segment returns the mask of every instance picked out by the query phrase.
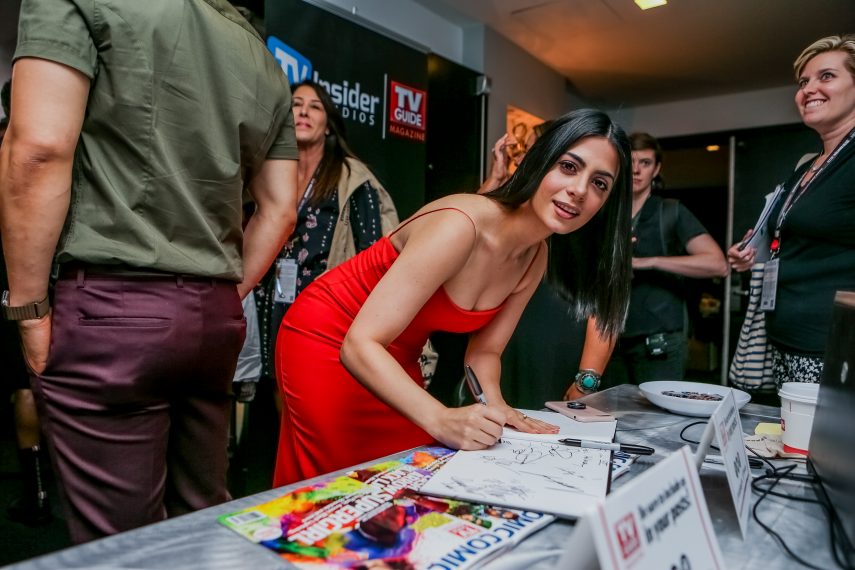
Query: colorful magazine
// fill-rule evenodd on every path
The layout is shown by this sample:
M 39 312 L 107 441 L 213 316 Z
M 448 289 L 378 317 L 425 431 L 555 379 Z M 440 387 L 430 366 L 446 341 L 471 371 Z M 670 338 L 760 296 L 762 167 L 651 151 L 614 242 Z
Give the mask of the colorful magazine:
M 554 517 L 540 513 L 512 510 L 448 499 L 429 497 L 416 492 L 454 452 L 445 448 L 431 447 L 417 450 L 402 459 L 380 463 L 296 490 L 272 501 L 219 517 L 219 522 L 250 540 L 277 552 L 282 558 L 299 567 L 313 570 L 388 568 L 412 570 L 446 568 L 460 570 L 484 563 L 529 534 L 551 522 Z

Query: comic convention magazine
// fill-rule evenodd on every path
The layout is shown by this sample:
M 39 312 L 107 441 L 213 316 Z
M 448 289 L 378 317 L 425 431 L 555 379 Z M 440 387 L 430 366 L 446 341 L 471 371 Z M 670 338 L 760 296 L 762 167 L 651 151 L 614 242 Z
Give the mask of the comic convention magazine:
M 460 570 L 477 566 L 491 559 L 523 538 L 554 520 L 554 516 L 422 495 L 416 492 L 454 452 L 440 447 L 421 448 L 398 460 L 382 462 L 295 490 L 271 501 L 219 517 L 219 522 L 248 539 L 270 549 L 297 567 L 315 570 L 346 568 L 363 569 L 390 568 L 400 570 Z

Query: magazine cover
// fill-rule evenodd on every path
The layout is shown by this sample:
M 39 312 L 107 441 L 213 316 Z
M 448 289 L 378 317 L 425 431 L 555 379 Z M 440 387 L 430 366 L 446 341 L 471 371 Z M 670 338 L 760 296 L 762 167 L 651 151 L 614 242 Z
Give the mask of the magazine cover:
M 527 535 L 554 520 L 553 516 L 421 495 L 415 491 L 455 452 L 444 448 L 422 448 L 399 460 L 379 463 L 336 478 L 298 489 L 272 501 L 219 517 L 221 523 L 250 540 L 271 549 L 295 566 L 316 570 L 339 568 L 371 569 L 378 568 L 443 570 L 468 568 L 486 561 Z

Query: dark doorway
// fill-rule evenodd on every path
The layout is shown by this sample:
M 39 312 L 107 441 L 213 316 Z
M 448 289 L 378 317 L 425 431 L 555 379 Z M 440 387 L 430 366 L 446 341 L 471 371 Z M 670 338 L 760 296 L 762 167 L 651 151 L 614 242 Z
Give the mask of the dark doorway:
M 820 147 L 816 134 L 801 123 L 728 132 L 660 139 L 664 154 L 662 170 L 667 189 L 660 194 L 678 199 L 694 213 L 724 251 L 753 225 L 764 203 L 764 197 L 789 176 L 798 161 L 805 153 L 817 151 Z M 686 280 L 691 337 L 688 379 L 718 381 L 723 373 L 721 363 L 730 363 L 744 316 L 748 274 L 733 273 L 730 277 L 730 288 L 724 279 Z M 731 205 L 728 201 L 731 147 L 733 143 L 733 196 Z M 733 211 L 732 233 L 728 235 L 729 210 Z M 719 311 L 710 310 L 715 301 L 721 301 Z M 727 305 L 724 301 L 729 294 L 729 315 L 724 314 Z M 724 339 L 725 326 L 728 340 L 726 350 Z M 727 350 L 726 358 L 722 359 L 721 352 Z
M 724 133 L 662 139 L 663 157 L 662 174 L 666 188 L 657 193 L 663 196 L 677 199 L 695 215 L 723 251 L 728 247 L 727 238 L 729 152 L 729 136 Z M 719 383 L 721 375 L 721 354 L 723 343 L 725 282 L 724 278 L 700 279 L 684 278 L 683 283 L 687 307 L 689 344 L 686 379 Z
M 428 124 L 426 148 L 427 160 L 425 195 L 428 202 L 450 194 L 476 191 L 480 184 L 484 154 L 484 118 L 486 114 L 487 95 L 477 89 L 481 74 L 434 54 L 428 54 Z M 456 404 L 456 387 L 463 374 L 463 360 L 468 336 L 450 333 L 435 333 L 430 339 L 440 356 L 429 390 L 439 400 L 450 405 Z
M 427 158 L 426 189 L 426 202 L 449 194 L 475 191 L 480 186 L 484 143 L 483 117 L 486 112 L 486 94 L 479 94 L 477 87 L 481 74 L 434 54 L 428 54 L 428 124 L 426 150 Z

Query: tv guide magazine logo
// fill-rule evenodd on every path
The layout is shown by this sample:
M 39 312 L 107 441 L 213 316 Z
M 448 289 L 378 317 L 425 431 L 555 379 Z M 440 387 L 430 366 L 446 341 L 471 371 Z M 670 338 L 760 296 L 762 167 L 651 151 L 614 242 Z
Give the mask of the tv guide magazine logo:
M 389 132 L 401 137 L 424 142 L 425 138 L 427 92 L 392 80 L 390 84 Z

